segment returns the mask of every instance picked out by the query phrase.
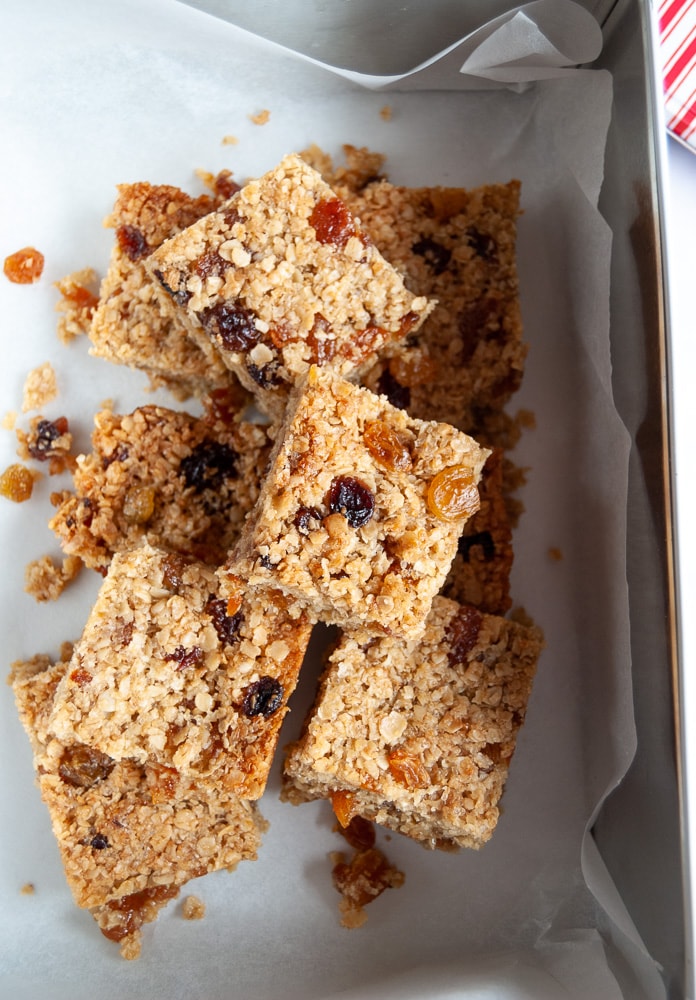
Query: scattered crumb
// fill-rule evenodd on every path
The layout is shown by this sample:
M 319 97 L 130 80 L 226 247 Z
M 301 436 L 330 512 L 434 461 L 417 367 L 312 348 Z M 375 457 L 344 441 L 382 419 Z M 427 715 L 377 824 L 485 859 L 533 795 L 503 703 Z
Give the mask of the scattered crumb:
M 30 882 L 26 882 L 22 887 L 20 891 L 22 895 L 34 895 L 36 890 L 35 889 L 35 885 Z
M 61 662 L 68 662 L 72 657 L 74 647 L 74 643 L 70 641 L 66 641 L 61 643 L 60 650 L 60 656 L 59 658 Z
M 142 940 L 140 931 L 138 930 L 123 939 L 120 945 L 120 954 L 123 959 L 131 961 L 139 959 L 142 951 Z
M 384 105 L 380 110 L 380 117 L 385 121 L 390 121 L 392 117 L 392 109 L 390 105 Z
M 114 408 L 114 400 L 111 396 L 101 401 L 100 405 L 100 409 L 111 412 Z
M 256 114 L 250 115 L 250 119 L 254 124 L 259 125 L 264 125 L 269 122 L 270 116 L 270 110 L 264 109 Z
M 562 550 L 558 547 L 553 546 L 548 548 L 548 554 L 551 560 L 558 562 L 563 560 L 563 556 Z
M 7 678 L 7 683 L 10 685 L 14 684 L 16 680 L 27 679 L 49 668 L 53 664 L 53 659 L 46 654 L 36 654 L 27 660 L 18 660 L 11 663 L 10 672 Z
M 13 283 L 20 284 L 33 284 L 40 278 L 44 267 L 44 255 L 33 247 L 26 247 L 4 258 L 4 275 Z
M 215 175 L 211 172 L 198 167 L 194 172 L 196 177 L 200 180 L 203 185 L 210 190 L 213 190 Z
M 199 920 L 204 918 L 205 914 L 205 903 L 198 897 L 194 895 L 189 895 L 183 900 L 181 909 L 184 919 L 189 920 Z
M 25 461 L 31 459 L 42 462 L 48 461 L 49 475 L 61 474 L 66 469 L 75 470 L 75 459 L 70 453 L 72 446 L 72 441 L 67 418 L 60 417 L 53 421 L 37 416 L 31 420 L 29 434 L 20 428 L 15 431 L 19 444 L 17 455 Z
M 66 556 L 60 566 L 53 562 L 50 556 L 46 555 L 29 563 L 25 570 L 25 591 L 35 598 L 38 602 L 54 601 L 59 597 L 65 588 L 79 573 L 83 565 L 81 559 L 76 556 Z
M 520 428 L 534 430 L 537 426 L 535 413 L 533 411 L 525 409 L 520 409 L 515 418 L 517 423 Z
M 225 135 L 222 140 L 222 145 L 236 145 L 239 141 L 237 137 L 233 135 Z
M 50 362 L 46 362 L 28 373 L 24 386 L 22 412 L 40 409 L 56 397 L 58 392 L 55 372 Z
M 330 855 L 333 865 L 332 874 L 334 885 L 342 897 L 339 906 L 342 916 L 341 925 L 352 929 L 363 925 L 367 919 L 364 907 L 389 888 L 397 888 L 404 885 L 405 875 L 390 864 L 387 858 L 379 849 L 373 847 L 366 850 L 357 850 L 351 860 L 346 862 L 344 854 L 335 851 Z
M 17 411 L 13 410 L 9 410 L 5 415 L 2 421 L 2 425 L 3 429 L 10 430 L 14 430 L 18 416 Z
M 0 495 L 14 502 L 19 503 L 27 501 L 32 496 L 34 482 L 41 477 L 41 473 L 33 471 L 18 463 L 14 463 L 7 467 L 0 477 Z
M 58 339 L 66 345 L 78 336 L 86 334 L 89 330 L 94 310 L 98 302 L 99 279 L 95 271 L 88 267 L 71 274 L 56 282 L 55 286 L 61 294 L 61 298 L 56 305 L 56 310 L 62 313 L 57 326 Z

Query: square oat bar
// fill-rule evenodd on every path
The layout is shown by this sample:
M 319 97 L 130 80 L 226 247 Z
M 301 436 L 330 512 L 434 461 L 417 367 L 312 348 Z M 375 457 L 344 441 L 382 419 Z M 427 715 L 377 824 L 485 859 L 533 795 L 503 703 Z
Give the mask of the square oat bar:
M 119 185 L 117 202 L 104 224 L 115 229 L 116 237 L 108 271 L 101 285 L 99 299 L 90 327 L 91 353 L 112 362 L 144 370 L 155 385 L 164 384 L 181 395 L 201 393 L 226 384 L 231 377 L 221 360 L 210 349 L 206 352 L 192 340 L 168 297 L 146 271 L 143 261 L 162 243 L 214 209 L 218 201 L 207 194 L 193 198 L 175 186 L 140 183 Z
M 477 485 L 488 452 L 468 436 L 447 425 L 415 420 L 383 398 L 314 366 L 304 385 L 294 389 L 258 502 L 246 522 L 239 543 L 220 572 L 223 594 L 227 572 L 246 580 L 251 586 L 276 587 L 307 606 L 323 622 L 413 638 L 421 632 L 433 598 L 443 584 L 467 518 L 479 508 Z
M 289 387 L 306 374 L 311 363 L 322 365 L 345 377 L 360 372 L 374 362 L 380 351 L 397 343 L 418 327 L 431 308 L 426 299 L 408 292 L 399 274 L 387 263 L 343 203 L 315 170 L 294 154 L 258 180 L 251 181 L 227 203 L 162 245 L 147 259 L 146 266 L 181 307 L 181 315 L 200 344 L 214 343 L 226 364 L 256 396 L 262 408 L 276 416 L 281 412 Z
M 221 774 L 226 788 L 245 798 L 257 799 L 263 792 L 288 698 L 294 689 L 312 627 L 305 612 L 291 609 L 282 594 L 247 595 L 241 586 L 225 601 L 218 596 L 214 569 L 144 546 L 116 555 L 57 692 L 48 731 L 62 741 L 82 743 L 115 760 L 157 764 L 187 775 Z
M 152 544 L 215 564 L 222 563 L 239 534 L 245 516 L 255 502 L 271 448 L 267 427 L 235 419 L 224 403 L 227 397 L 217 392 L 202 418 L 155 405 L 141 407 L 126 416 L 106 410 L 96 415 L 92 454 L 79 456 L 74 474 L 74 491 L 56 496 L 58 508 L 49 524 L 67 553 L 81 557 L 86 565 L 104 572 L 115 552 L 127 550 L 146 537 Z
M 284 771 L 284 798 L 294 803 L 320 798 L 331 798 L 337 816 L 345 827 L 356 814 L 416 839 L 429 848 L 455 846 L 479 848 L 491 837 L 499 816 L 498 803 L 504 787 L 519 728 L 525 716 L 531 685 L 542 643 L 539 631 L 437 596 L 421 639 L 408 643 L 391 637 L 371 638 L 362 633 L 344 634 L 329 659 L 317 699 L 299 740 L 288 748 Z
M 71 741 L 62 743 L 47 732 L 56 692 L 69 667 L 67 662 L 51 663 L 48 657 L 36 657 L 30 661 L 14 664 L 11 679 L 19 714 L 31 742 L 40 791 L 49 812 L 70 889 L 78 905 L 90 909 L 106 937 L 121 943 L 126 957 L 137 957 L 141 924 L 155 918 L 157 913 L 187 880 L 218 869 L 232 870 L 240 860 L 255 860 L 266 825 L 254 803 L 240 800 L 227 786 L 220 771 L 214 778 L 186 778 L 173 770 L 152 764 L 141 765 L 131 760 L 117 762 L 90 747 Z

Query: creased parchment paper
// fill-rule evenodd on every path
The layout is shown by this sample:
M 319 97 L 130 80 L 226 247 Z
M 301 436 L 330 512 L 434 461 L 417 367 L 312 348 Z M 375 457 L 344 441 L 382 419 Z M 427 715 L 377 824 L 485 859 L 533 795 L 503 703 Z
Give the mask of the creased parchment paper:
M 515 458 L 530 470 L 516 542 L 513 596 L 544 628 L 547 644 L 504 798 L 504 812 L 492 842 L 480 852 L 430 853 L 396 835 L 382 846 L 407 876 L 404 888 L 386 893 L 370 907 L 367 925 L 352 932 L 341 927 L 327 853 L 341 847 L 325 803 L 293 808 L 277 801 L 277 772 L 260 806 L 271 824 L 258 861 L 190 885 L 206 902 L 206 919 L 188 924 L 175 903 L 146 932 L 142 959 L 127 964 L 70 897 L 32 773 L 30 750 L 7 689 L 0 700 L 3 809 L 0 814 L 0 992 L 8 997 L 95 998 L 366 998 L 658 998 L 664 995 L 656 968 L 646 955 L 586 830 L 606 792 L 620 780 L 634 752 L 625 574 L 625 516 L 629 441 L 612 402 L 608 342 L 609 229 L 597 211 L 612 81 L 606 73 L 570 70 L 559 32 L 545 46 L 529 10 L 508 21 L 473 47 L 428 65 L 428 82 L 390 79 L 388 93 L 334 72 L 172 0 L 116 0 L 108 5 L 9 0 L 0 11 L 0 111 L 4 129 L 0 179 L 0 254 L 31 244 L 46 254 L 46 273 L 35 287 L 0 284 L 3 358 L 0 368 L 1 414 L 20 409 L 24 375 L 48 359 L 56 369 L 60 396 L 43 411 L 49 418 L 68 415 L 80 450 L 88 449 L 93 415 L 108 397 L 121 412 L 151 400 L 173 405 L 165 394 L 148 394 L 144 377 L 90 357 L 86 341 L 60 346 L 55 337 L 55 280 L 87 264 L 105 271 L 113 233 L 100 228 L 120 182 L 147 180 L 201 190 L 193 169 L 230 167 L 239 181 L 270 168 L 287 152 L 315 142 L 337 156 L 344 141 L 386 152 L 389 177 L 397 183 L 471 185 L 521 178 L 524 213 L 518 234 L 522 305 L 530 351 L 525 382 L 512 407 L 533 409 L 538 427 L 525 433 Z M 87 572 L 53 605 L 38 605 L 22 591 L 27 561 L 59 550 L 47 528 L 50 492 L 64 483 L 44 477 L 27 505 L 0 502 L 0 539 L 3 558 L 1 618 L 5 666 L 40 651 L 56 655 L 61 642 L 80 634 L 100 580 Z M 307 664 L 282 741 L 295 735 L 311 698 L 318 657 Z M 6 429 L 0 437 L 2 469 L 15 459 L 15 435 Z M 463 63 L 478 74 L 473 89 L 461 88 Z M 269 124 L 256 126 L 249 116 L 268 108 Z M 523 38 L 533 38 L 536 55 L 525 58 Z M 597 31 L 585 21 L 589 51 Z M 495 89 L 479 89 L 486 74 Z

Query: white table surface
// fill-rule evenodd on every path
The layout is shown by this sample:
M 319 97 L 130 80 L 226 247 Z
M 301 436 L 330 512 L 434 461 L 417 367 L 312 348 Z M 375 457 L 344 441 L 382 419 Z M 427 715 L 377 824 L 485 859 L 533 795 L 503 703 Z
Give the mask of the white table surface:
M 696 660 L 696 519 L 692 515 L 696 494 L 696 452 L 694 446 L 694 430 L 696 426 L 696 154 L 669 138 L 667 156 L 665 220 L 667 240 L 669 301 L 671 315 L 672 399 L 674 418 L 674 461 L 677 513 L 678 549 L 682 632 L 684 729 L 686 746 L 688 815 L 690 838 L 692 899 L 696 900 L 696 675 L 692 667 Z

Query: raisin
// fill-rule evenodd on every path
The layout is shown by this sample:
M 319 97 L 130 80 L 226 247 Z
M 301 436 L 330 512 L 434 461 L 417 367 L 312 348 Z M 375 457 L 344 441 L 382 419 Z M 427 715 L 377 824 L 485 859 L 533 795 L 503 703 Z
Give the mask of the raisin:
M 200 278 L 204 280 L 211 276 L 222 276 L 232 266 L 230 261 L 226 260 L 219 255 L 217 251 L 211 250 L 201 256 L 196 263 L 195 268 L 195 272 Z
M 407 788 L 426 788 L 430 783 L 429 773 L 418 757 L 410 753 L 405 748 L 401 747 L 395 749 L 387 755 L 387 761 L 390 772 L 397 782 Z
M 116 233 L 116 237 L 118 245 L 122 252 L 132 261 L 137 261 L 149 255 L 152 249 L 149 245 L 142 231 L 135 227 L 130 225 L 122 225 L 117 228 Z
M 102 457 L 102 467 L 105 471 L 109 466 L 115 462 L 122 462 L 126 461 L 129 455 L 129 450 L 127 446 L 120 444 L 112 452 Z
M 71 681 L 81 687 L 88 683 L 89 683 L 93 680 L 92 674 L 82 668 L 75 668 L 69 675 Z
M 223 169 L 215 177 L 213 183 L 213 190 L 216 196 L 221 199 L 228 200 L 241 189 L 240 185 L 232 179 L 232 173 L 227 169 Z
M 412 251 L 417 255 L 422 256 L 436 276 L 442 273 L 448 268 L 451 257 L 451 251 L 447 248 L 428 237 L 424 237 L 412 246 Z
M 31 457 L 39 461 L 45 461 L 53 455 L 51 447 L 55 441 L 68 432 L 68 422 L 66 417 L 60 417 L 55 421 L 44 419 L 39 421 L 28 445 L 28 450 Z
M 283 685 L 276 679 L 264 674 L 258 681 L 256 681 L 246 687 L 242 704 L 242 710 L 247 717 L 253 717 L 261 715 L 267 719 L 281 707 L 284 692 Z
M 388 469 L 405 472 L 411 469 L 412 463 L 411 453 L 396 431 L 382 420 L 367 422 L 364 429 L 363 438 L 366 447 L 375 460 Z
M 339 198 L 327 198 L 319 201 L 315 206 L 309 219 L 309 223 L 315 231 L 318 242 L 337 247 L 344 247 L 350 238 L 357 235 L 357 229 L 352 215 L 344 203 Z
M 216 337 L 224 348 L 230 351 L 247 351 L 259 342 L 262 335 L 257 327 L 253 313 L 239 304 L 222 301 L 216 305 L 208 308 L 198 314 L 201 323 L 210 336 Z
M 378 393 L 385 396 L 392 405 L 400 409 L 407 409 L 410 404 L 411 393 L 409 387 L 399 382 L 394 376 L 388 368 L 383 371 L 378 380 L 377 385 L 377 389 Z
M 176 670 L 178 671 L 199 665 L 204 661 L 205 657 L 204 651 L 199 646 L 194 646 L 188 649 L 180 645 L 176 647 L 173 652 L 165 655 L 164 660 L 176 662 Z
M 220 642 L 224 645 L 230 645 L 239 640 L 239 631 L 243 618 L 242 614 L 238 611 L 232 615 L 228 614 L 228 602 L 223 599 L 217 599 L 211 594 L 204 610 L 211 618 Z
M 110 845 L 107 836 L 101 833 L 97 833 L 89 842 L 91 847 L 96 850 L 102 850 L 108 848 Z
M 489 262 L 493 261 L 497 254 L 497 244 L 494 238 L 490 234 L 482 233 L 476 228 L 472 226 L 466 230 L 467 241 L 474 251 L 476 255 Z
M 118 923 L 102 929 L 102 934 L 110 940 L 119 942 L 139 929 L 145 921 L 153 919 L 152 914 L 153 907 L 157 904 L 176 897 L 179 891 L 178 887 L 162 885 L 144 889 L 132 894 L 108 902 L 104 905 L 119 918 Z
M 346 826 L 341 827 L 340 832 L 349 844 L 357 850 L 365 850 L 374 847 L 376 838 L 374 826 L 370 821 L 358 815 L 354 815 Z
M 495 556 L 495 545 L 490 531 L 484 531 L 468 535 L 463 535 L 460 539 L 458 545 L 458 551 L 463 557 L 465 562 L 469 562 L 471 549 L 478 546 L 482 548 L 484 561 L 491 561 Z
M 190 563 L 184 556 L 178 553 L 169 553 L 162 559 L 162 582 L 164 586 L 172 592 L 177 593 L 183 585 L 183 572 Z
M 163 288 L 179 306 L 185 306 L 193 295 L 188 291 L 185 287 L 177 290 L 172 288 L 165 280 L 161 271 L 155 269 L 154 274 L 157 279 Z
M 247 371 L 256 384 L 263 388 L 267 388 L 270 386 L 276 386 L 282 383 L 282 379 L 277 372 L 278 367 L 276 363 L 272 362 L 261 367 L 251 363 L 247 363 Z
M 482 622 L 481 612 L 475 607 L 468 605 L 463 605 L 451 619 L 445 631 L 445 637 L 449 647 L 448 654 L 450 665 L 454 665 L 465 662 L 466 658 L 476 644 Z
M 183 459 L 180 466 L 180 472 L 183 476 L 187 487 L 192 488 L 196 493 L 200 493 L 207 489 L 218 489 L 226 478 L 236 478 L 238 456 L 236 452 L 226 444 L 211 440 L 204 440 L 192 450 L 191 454 Z
M 264 569 L 269 570 L 273 569 L 273 562 L 268 554 L 261 555 L 259 560 L 261 565 Z
M 322 518 L 321 512 L 315 507 L 300 506 L 297 511 L 293 520 L 294 525 L 300 533 L 306 535 L 312 530 L 312 521 L 321 522 Z
M 375 502 L 374 496 L 368 486 L 359 479 L 349 476 L 338 476 L 333 479 L 327 495 L 326 503 L 331 513 L 340 513 L 345 517 L 351 527 L 357 528 L 366 524 L 373 515 Z
M 469 517 L 479 509 L 479 496 L 473 473 L 468 466 L 456 465 L 447 468 L 438 473 L 430 483 L 426 500 L 429 511 L 440 520 L 450 521 Z
M 176 769 L 162 765 L 154 764 L 149 767 L 151 780 L 150 789 L 150 795 L 153 804 L 159 804 L 170 801 L 175 797 L 179 779 L 179 774 Z
M 37 281 L 43 272 L 44 262 L 44 257 L 39 251 L 32 247 L 26 247 L 6 257 L 4 261 L 4 273 L 11 282 L 19 284 L 31 284 Z
M 437 373 L 437 365 L 429 355 L 421 349 L 412 349 L 390 358 L 389 365 L 390 374 L 403 386 L 410 387 L 431 383 L 435 378 Z
M 23 502 L 31 498 L 34 482 L 34 478 L 30 470 L 18 463 L 9 466 L 0 476 L 0 495 L 14 502 Z
M 307 336 L 307 343 L 310 349 L 310 361 L 319 365 L 323 365 L 332 360 L 336 353 L 337 343 L 330 324 L 321 313 L 316 313 L 313 325 Z
M 78 788 L 89 788 L 108 777 L 116 763 L 113 759 L 95 749 L 82 744 L 74 744 L 63 749 L 58 769 L 59 776 L 66 783 Z
M 126 491 L 123 503 L 123 514 L 126 521 L 130 524 L 144 524 L 152 517 L 155 507 L 155 490 L 151 487 L 134 487 Z

